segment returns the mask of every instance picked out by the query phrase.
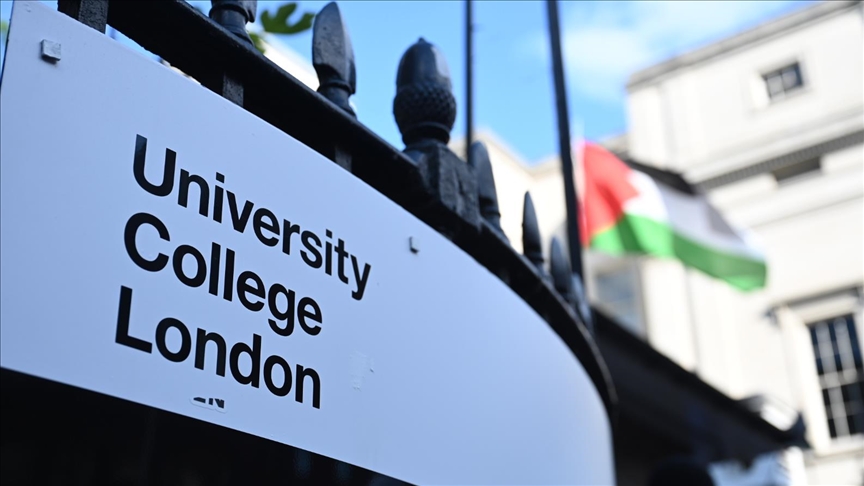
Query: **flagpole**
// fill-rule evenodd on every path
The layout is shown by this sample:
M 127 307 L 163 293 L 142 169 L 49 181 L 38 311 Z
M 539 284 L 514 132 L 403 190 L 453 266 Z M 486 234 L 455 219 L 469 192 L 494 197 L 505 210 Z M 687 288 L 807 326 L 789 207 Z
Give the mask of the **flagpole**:
M 472 0 L 465 0 L 465 16 L 466 20 L 465 29 L 466 42 L 465 63 L 466 74 L 465 97 L 465 111 L 466 115 L 465 124 L 465 153 L 466 161 L 470 162 L 471 147 L 473 136 L 473 33 L 473 25 Z
M 564 74 L 557 0 L 547 0 L 547 7 L 550 43 L 551 47 L 558 128 L 559 149 L 565 193 L 567 216 L 567 237 L 572 271 L 584 287 L 584 281 L 581 244 L 578 221 L 579 204 L 576 193 L 570 137 L 570 132 Z
M 584 122 L 581 118 L 577 118 L 575 126 L 575 132 L 573 138 L 575 141 L 576 151 L 574 159 L 574 184 L 576 184 L 576 193 L 578 194 L 579 189 L 578 184 L 578 172 L 580 168 L 584 168 L 584 146 L 585 142 L 584 135 Z

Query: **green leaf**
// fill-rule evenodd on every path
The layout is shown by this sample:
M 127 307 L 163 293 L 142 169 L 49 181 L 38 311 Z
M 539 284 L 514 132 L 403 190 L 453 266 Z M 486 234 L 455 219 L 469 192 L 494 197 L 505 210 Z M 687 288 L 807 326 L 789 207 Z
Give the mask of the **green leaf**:
M 288 19 L 297 8 L 297 4 L 293 2 L 280 6 L 274 16 L 271 16 L 270 12 L 265 10 L 261 16 L 261 22 L 266 32 L 279 33 L 279 29 L 288 24 Z
M 293 34 L 301 32 L 310 29 L 312 25 L 315 14 L 311 13 L 304 13 L 300 20 L 292 26 L 289 26 L 286 34 Z
M 5 20 L 0 20 L 0 34 L 4 34 L 5 35 L 8 31 L 8 22 Z
M 297 2 L 292 2 L 281 6 L 273 16 L 269 11 L 264 11 L 261 15 L 261 24 L 265 32 L 276 34 L 295 34 L 310 29 L 315 15 L 311 13 L 305 13 L 301 16 L 300 20 L 293 24 L 289 22 L 289 18 L 297 10 Z
M 247 31 L 255 47 L 261 54 L 265 54 L 266 49 L 264 45 L 262 37 L 256 33 L 251 31 Z

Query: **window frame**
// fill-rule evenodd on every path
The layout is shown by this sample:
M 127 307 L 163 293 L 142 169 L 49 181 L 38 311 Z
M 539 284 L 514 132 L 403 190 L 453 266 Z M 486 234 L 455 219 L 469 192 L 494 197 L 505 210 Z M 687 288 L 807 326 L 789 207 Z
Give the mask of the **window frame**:
M 764 90 L 768 100 L 768 105 L 781 101 L 804 91 L 808 85 L 804 72 L 803 64 L 800 60 L 796 59 L 787 62 L 775 68 L 761 71 L 760 76 Z M 798 84 L 789 88 L 784 87 L 785 81 L 783 77 L 789 69 L 793 69 L 797 74 Z M 770 85 L 770 79 L 779 79 L 780 85 L 780 92 L 773 94 Z
M 771 61 L 758 61 L 743 68 L 742 76 L 746 79 L 745 90 L 748 94 L 748 105 L 753 115 L 776 105 L 782 105 L 784 100 L 793 99 L 811 91 L 814 87 L 814 80 L 809 76 L 811 60 L 806 52 L 798 50 L 787 55 L 775 58 Z M 765 76 L 794 64 L 798 64 L 801 82 L 801 87 L 791 91 L 783 96 L 771 98 L 765 80 Z
M 819 156 L 807 159 L 772 170 L 769 172 L 778 186 L 781 187 L 822 175 L 824 171 L 823 164 L 823 156 Z
M 610 256 L 608 260 L 600 264 L 593 265 L 588 280 L 590 303 L 602 310 L 615 320 L 620 322 L 621 326 L 629 332 L 642 339 L 647 340 L 649 335 L 648 321 L 645 311 L 641 265 L 643 259 L 641 255 L 619 255 Z M 633 284 L 632 288 L 634 296 L 633 308 L 638 322 L 632 324 L 624 321 L 614 309 L 604 301 L 601 300 L 599 280 L 603 276 L 613 274 L 626 274 Z
M 864 363 L 860 363 L 864 358 L 864 345 L 858 330 L 857 313 L 852 311 L 806 323 L 811 339 L 811 347 L 813 354 L 817 385 L 821 393 L 821 404 L 824 413 L 828 435 L 832 442 L 839 442 L 864 438 Z M 844 388 L 857 385 L 859 386 L 857 409 L 852 412 L 858 416 L 858 431 L 850 433 L 848 423 L 850 415 L 847 407 L 850 402 L 843 396 Z M 842 327 L 837 325 L 837 321 L 842 319 L 846 324 Z M 845 341 L 841 343 L 840 329 L 845 335 Z M 855 362 L 855 349 L 856 345 L 859 364 Z M 840 369 L 836 369 L 839 357 Z M 842 415 L 842 422 L 837 421 Z M 848 329 L 853 330 L 850 335 Z M 851 359 L 851 368 L 848 366 Z

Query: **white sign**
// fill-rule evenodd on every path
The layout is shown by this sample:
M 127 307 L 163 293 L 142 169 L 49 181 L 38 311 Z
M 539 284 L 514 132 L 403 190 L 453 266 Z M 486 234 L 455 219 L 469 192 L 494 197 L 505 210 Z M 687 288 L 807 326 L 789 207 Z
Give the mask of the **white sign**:
M 610 426 L 601 398 L 578 360 L 545 322 L 509 288 L 445 238 L 341 168 L 280 131 L 198 85 L 41 4 L 16 3 L 0 93 L 0 287 L 0 365 L 5 368 L 118 397 L 274 440 L 414 483 L 505 483 L 612 484 L 614 480 Z M 43 40 L 58 46 L 58 61 L 41 57 Z M 420 252 L 408 250 L 411 237 Z

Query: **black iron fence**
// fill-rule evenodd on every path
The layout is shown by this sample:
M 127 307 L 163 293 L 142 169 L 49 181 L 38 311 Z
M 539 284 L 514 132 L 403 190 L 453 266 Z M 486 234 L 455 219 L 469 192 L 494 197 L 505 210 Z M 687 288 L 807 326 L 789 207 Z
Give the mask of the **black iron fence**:
M 523 222 L 523 256 L 514 251 L 501 230 L 495 185 L 489 158 L 481 142 L 470 148 L 470 165 L 447 148 L 457 109 L 448 73 L 438 71 L 443 62 L 440 51 L 423 39 L 408 48 L 397 69 L 397 92 L 392 109 L 406 146 L 401 152 L 383 140 L 357 119 L 348 102 L 356 87 L 356 66 L 344 21 L 335 3 L 328 4 L 316 17 L 311 48 L 320 86 L 316 93 L 262 55 L 245 36 L 244 24 L 254 19 L 256 1 L 214 0 L 209 18 L 184 1 L 59 0 L 59 9 L 82 23 L 103 32 L 108 24 L 210 89 L 319 152 L 444 235 L 499 278 L 542 316 L 579 358 L 610 411 L 616 399 L 613 386 L 590 332 L 580 314 L 567 259 L 557 241 L 552 241 L 550 269 L 545 266 L 536 214 L 529 194 L 525 195 Z
M 139 1 L 119 0 L 60 0 L 58 9 L 82 23 L 104 33 L 107 24 L 220 95 L 315 150 L 444 235 L 511 288 L 547 322 L 579 359 L 598 391 L 614 424 L 615 390 L 590 331 L 579 314 L 586 307 L 574 289 L 570 266 L 558 241 L 552 240 L 549 267 L 545 265 L 538 224 L 530 194 L 525 194 L 523 222 L 523 254 L 516 253 L 501 230 L 495 185 L 488 153 L 480 142 L 470 146 L 468 163 L 447 148 L 457 109 L 448 74 L 438 68 L 445 64 L 439 51 L 423 39 L 408 48 L 396 70 L 397 92 L 392 109 L 406 146 L 401 152 L 380 138 L 357 119 L 348 102 L 356 87 L 356 70 L 350 41 L 337 5 L 330 3 L 316 16 L 311 49 L 320 87 L 316 93 L 262 55 L 245 35 L 245 24 L 255 18 L 255 1 L 215 0 L 209 18 L 182 0 Z M 147 421 L 178 421 L 171 415 L 160 415 L 135 404 L 127 404 L 105 423 L 123 424 L 121 428 L 152 434 L 153 424 L 129 423 L 128 416 Z M 214 440 L 239 443 L 245 440 L 236 431 L 211 431 L 206 434 L 224 434 Z M 140 464 L 149 464 L 147 456 L 154 446 L 125 440 L 125 447 L 141 447 Z M 163 482 L 142 465 L 143 482 Z M 368 472 L 346 471 L 349 476 L 375 479 Z M 281 449 L 264 447 L 260 452 L 276 456 Z M 68 392 L 48 389 L 32 393 L 60 394 Z M 99 396 L 87 407 L 98 408 Z M 159 449 L 168 454 L 176 444 Z M 339 472 L 339 464 L 326 469 Z

